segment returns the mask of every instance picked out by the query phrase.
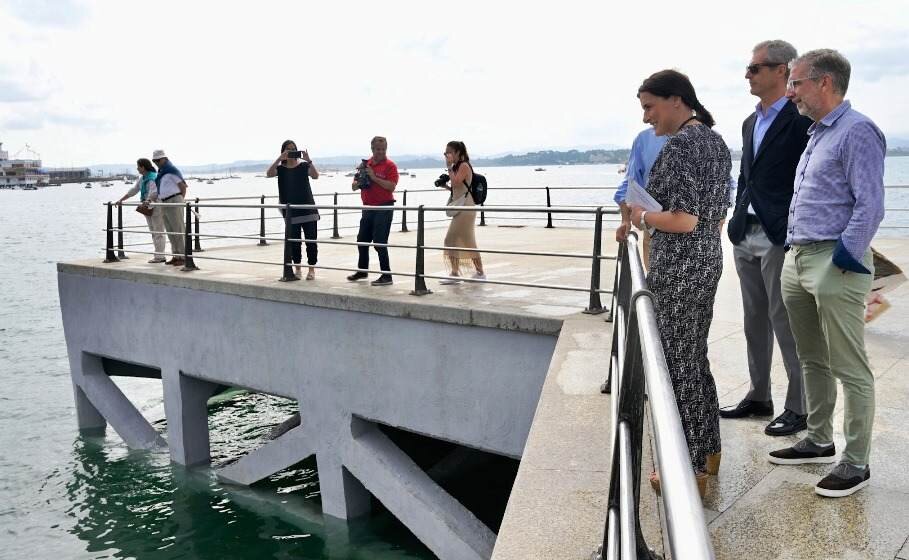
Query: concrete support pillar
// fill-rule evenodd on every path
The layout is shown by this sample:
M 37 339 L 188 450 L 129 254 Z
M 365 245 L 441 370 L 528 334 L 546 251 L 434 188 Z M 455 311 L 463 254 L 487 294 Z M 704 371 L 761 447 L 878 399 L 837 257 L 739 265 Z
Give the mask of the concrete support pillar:
M 78 428 L 81 432 L 88 433 L 103 434 L 106 428 L 107 422 L 101 413 L 92 404 L 79 385 L 73 382 Z
M 167 431 L 172 461 L 187 466 L 208 465 L 210 461 L 210 444 L 209 437 L 207 400 L 221 388 L 219 384 L 191 377 L 178 370 L 161 371 L 164 387 L 164 401 L 168 427 Z
M 71 368 L 75 365 L 79 370 L 72 375 L 76 388 L 75 395 L 80 427 L 95 428 L 101 427 L 102 422 L 99 416 L 105 419 L 131 449 L 146 449 L 166 446 L 166 442 L 141 414 L 104 371 L 100 357 L 84 352 L 74 360 L 70 360 Z
M 371 509 L 371 495 L 366 489 L 341 463 L 339 457 L 324 453 L 317 453 L 317 459 L 322 507 L 325 515 L 343 519 L 350 519 L 366 515 Z

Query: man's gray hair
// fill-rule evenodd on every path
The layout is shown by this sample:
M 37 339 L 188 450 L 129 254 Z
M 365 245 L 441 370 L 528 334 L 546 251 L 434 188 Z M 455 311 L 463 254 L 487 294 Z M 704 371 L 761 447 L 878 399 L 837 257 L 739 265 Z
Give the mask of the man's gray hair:
M 787 42 L 782 40 L 770 40 L 759 43 L 753 48 L 753 53 L 763 49 L 767 49 L 767 62 L 773 62 L 783 64 L 788 64 L 797 57 L 797 51 L 794 46 Z
M 791 63 L 790 67 L 800 64 L 807 64 L 809 77 L 818 78 L 824 75 L 830 75 L 834 91 L 840 95 L 845 96 L 848 88 L 851 71 L 851 66 L 848 60 L 836 50 L 830 49 L 817 49 L 805 53 Z

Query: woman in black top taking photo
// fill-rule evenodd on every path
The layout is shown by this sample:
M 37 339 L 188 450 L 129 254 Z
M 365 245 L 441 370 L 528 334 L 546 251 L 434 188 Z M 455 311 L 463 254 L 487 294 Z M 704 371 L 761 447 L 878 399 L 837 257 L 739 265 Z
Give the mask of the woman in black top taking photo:
M 294 141 L 286 140 L 281 147 L 281 154 L 269 168 L 266 173 L 267 177 L 278 177 L 279 200 L 281 204 L 304 205 L 315 204 L 309 180 L 318 179 L 319 174 L 306 150 L 299 151 Z M 289 239 L 301 239 L 301 229 L 306 242 L 306 252 L 309 268 L 306 280 L 315 279 L 315 266 L 317 262 L 317 222 L 320 217 L 317 209 L 291 209 Z M 285 255 L 285 262 L 290 258 L 295 265 L 297 278 L 301 274 L 301 241 L 290 243 L 291 255 Z M 282 215 L 286 214 L 282 208 Z

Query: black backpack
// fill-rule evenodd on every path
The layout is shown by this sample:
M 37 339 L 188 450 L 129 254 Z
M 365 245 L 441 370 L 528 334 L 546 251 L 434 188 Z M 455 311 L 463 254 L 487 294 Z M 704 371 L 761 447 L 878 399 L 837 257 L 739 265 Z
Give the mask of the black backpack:
M 480 205 L 484 204 L 487 197 L 488 186 L 486 177 L 473 171 L 473 176 L 472 181 L 467 187 L 473 199 L 475 204 Z M 473 170 L 472 165 L 471 170 Z

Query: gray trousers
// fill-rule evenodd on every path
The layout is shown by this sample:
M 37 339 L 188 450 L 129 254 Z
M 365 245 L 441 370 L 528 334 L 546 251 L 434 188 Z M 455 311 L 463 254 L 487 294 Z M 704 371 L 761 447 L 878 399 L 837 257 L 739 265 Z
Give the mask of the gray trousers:
M 185 220 L 185 207 L 170 206 L 166 207 L 160 207 L 163 211 L 163 221 L 171 245 L 172 253 L 175 254 L 175 258 L 183 259 L 184 250 Z M 166 203 L 183 204 L 185 200 L 181 194 L 167 200 Z
M 155 232 L 161 232 L 165 231 L 163 215 L 163 209 L 159 207 L 154 209 L 152 215 L 145 217 L 150 231 Z M 166 239 L 164 233 L 152 233 L 154 249 L 154 259 L 160 259 L 164 258 Z
M 751 387 L 745 398 L 756 402 L 767 402 L 772 401 L 770 375 L 775 333 L 781 352 L 788 378 L 788 387 L 785 407 L 798 415 L 806 414 L 803 377 L 787 312 L 782 299 L 780 278 L 785 256 L 784 247 L 771 244 L 761 225 L 748 225 L 744 240 L 733 248 L 734 261 L 740 281 L 744 311 L 744 329 L 746 340 Z

